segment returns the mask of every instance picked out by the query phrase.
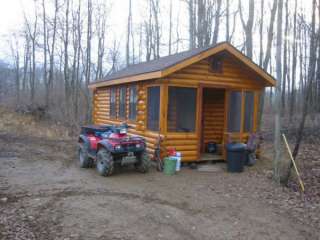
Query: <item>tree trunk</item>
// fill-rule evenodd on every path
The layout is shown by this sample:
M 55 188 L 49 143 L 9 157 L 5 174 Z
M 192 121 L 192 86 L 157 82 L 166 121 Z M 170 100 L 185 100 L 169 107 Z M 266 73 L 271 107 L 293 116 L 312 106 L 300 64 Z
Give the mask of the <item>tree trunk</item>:
M 277 33 L 276 56 L 276 67 L 277 85 L 275 89 L 275 98 L 274 111 L 275 116 L 274 139 L 274 150 L 273 173 L 273 177 L 276 182 L 280 184 L 280 174 L 281 152 L 281 121 L 280 117 L 281 105 L 281 91 L 282 69 L 282 64 L 281 66 L 282 59 L 281 55 L 282 49 L 282 14 L 283 2 L 280 0 L 278 3 L 277 29 Z
M 273 39 L 273 31 L 275 18 L 277 7 L 277 0 L 274 0 L 273 2 L 273 6 L 271 11 L 271 15 L 269 25 L 269 29 L 267 39 L 267 44 L 265 56 L 263 63 L 263 68 L 266 72 L 267 71 L 271 57 L 271 50 Z M 260 131 L 264 107 L 265 97 L 265 90 L 262 90 L 262 92 L 260 96 L 259 106 L 258 121 L 258 125 Z M 272 90 L 270 90 L 270 93 L 272 93 Z M 271 102 L 271 98 L 270 96 L 270 100 Z
M 126 50 L 126 65 L 129 66 L 130 64 L 130 37 L 132 29 L 132 4 L 131 0 L 129 0 L 129 8 L 127 24 L 127 33 Z
M 291 75 L 292 73 L 291 82 L 291 89 L 290 106 L 289 111 L 290 123 L 292 120 L 293 114 L 295 106 L 295 98 L 296 86 L 295 88 L 296 80 L 296 76 L 297 56 L 297 43 L 296 39 L 297 35 L 297 0 L 295 0 L 294 14 L 293 27 L 293 33 L 292 52 L 292 64 Z
M 217 9 L 215 13 L 215 23 L 213 37 L 212 44 L 216 44 L 218 39 L 219 32 L 220 18 L 221 4 L 221 0 L 217 0 Z
M 284 37 L 285 35 L 284 43 L 283 62 L 283 67 L 282 86 L 281 105 L 281 114 L 283 117 L 285 110 L 285 106 L 286 92 L 286 88 L 287 76 L 288 68 L 287 63 L 288 65 L 287 58 L 287 46 L 288 42 L 287 38 L 288 34 L 288 21 L 289 16 L 288 5 L 288 0 L 286 0 L 285 5 L 285 11 L 286 15 L 285 18 L 285 22 Z
M 245 33 L 245 37 L 246 55 L 251 59 L 252 59 L 253 49 L 253 42 L 252 33 L 254 21 L 254 0 L 249 0 L 249 14 L 247 22 L 245 22 L 244 17 L 242 11 L 241 0 L 239 0 L 239 7 L 240 17 L 243 27 Z

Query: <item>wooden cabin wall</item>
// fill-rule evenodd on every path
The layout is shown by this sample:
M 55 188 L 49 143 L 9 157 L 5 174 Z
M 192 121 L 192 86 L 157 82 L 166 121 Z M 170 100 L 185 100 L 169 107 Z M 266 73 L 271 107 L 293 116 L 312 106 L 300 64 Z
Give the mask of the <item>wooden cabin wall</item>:
M 93 100 L 93 118 L 94 124 L 119 124 L 125 121 L 133 128 L 129 128 L 129 134 L 142 136 L 146 139 L 147 143 L 147 151 L 151 154 L 153 154 L 157 140 L 159 134 L 146 130 L 146 100 L 147 96 L 146 89 L 147 91 L 146 84 L 142 83 L 137 83 L 139 84 L 135 84 L 137 88 L 137 110 L 136 121 L 132 121 L 128 120 L 129 114 L 129 89 L 130 85 L 124 85 L 127 87 L 126 96 L 126 119 L 121 119 L 117 118 L 113 119 L 110 116 L 110 89 L 115 88 L 117 93 L 116 107 L 118 113 L 119 105 L 119 90 L 122 85 L 116 86 L 114 87 L 98 88 L 95 90 Z
M 170 133 L 168 132 L 164 135 L 166 136 L 164 141 L 163 144 L 166 148 L 170 147 L 174 147 L 178 152 L 181 152 L 183 161 L 194 161 L 198 159 L 198 134 L 196 133 Z
M 167 77 L 169 84 L 181 84 L 194 86 L 199 84 L 208 85 L 224 88 L 247 89 L 262 89 L 263 86 L 260 80 L 254 78 L 250 71 L 239 63 L 232 59 L 231 57 L 225 56 L 223 59 L 222 73 L 214 73 L 210 70 L 211 68 L 208 59 L 205 59 L 184 68 L 172 74 Z
M 104 124 L 104 122 L 109 121 L 110 113 L 110 103 L 109 105 L 110 99 L 110 89 L 106 88 L 97 88 L 94 93 L 93 102 L 93 120 L 95 124 Z

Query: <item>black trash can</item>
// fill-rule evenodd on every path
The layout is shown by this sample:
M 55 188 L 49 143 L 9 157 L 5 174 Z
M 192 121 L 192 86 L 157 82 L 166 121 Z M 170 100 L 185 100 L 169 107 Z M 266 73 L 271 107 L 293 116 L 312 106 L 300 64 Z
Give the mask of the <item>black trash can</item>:
M 246 145 L 242 143 L 230 143 L 226 145 L 227 155 L 227 168 L 229 172 L 243 172 L 244 166 L 246 159 Z

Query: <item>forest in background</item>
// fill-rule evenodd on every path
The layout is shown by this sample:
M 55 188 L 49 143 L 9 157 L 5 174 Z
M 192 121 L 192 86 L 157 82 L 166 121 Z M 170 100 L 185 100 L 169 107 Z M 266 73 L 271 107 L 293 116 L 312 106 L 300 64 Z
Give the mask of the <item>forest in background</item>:
M 34 14 L 23 13 L 24 23 L 19 31 L 10 33 L 8 39 L 8 47 L 11 51 L 10 59 L 3 59 L 0 63 L 0 103 L 24 111 L 33 111 L 39 108 L 49 118 L 73 128 L 91 120 L 91 94 L 87 86 L 91 82 L 129 65 L 144 61 L 148 61 L 185 50 L 211 45 L 223 41 L 228 41 L 277 79 L 277 87 L 266 91 L 261 100 L 261 105 L 274 119 L 274 146 L 280 146 L 280 133 L 284 123 L 293 123 L 295 136 L 294 157 L 298 154 L 306 122 L 309 120 L 319 127 L 320 93 L 320 2 L 313 0 L 311 9 L 306 9 L 303 2 L 296 0 L 227 0 L 130 0 L 124 1 L 128 6 L 125 37 L 116 39 L 110 37 L 112 29 L 108 18 L 112 9 L 111 1 L 93 0 L 30 0 L 30 4 L 34 4 Z M 279 166 L 282 149 L 275 147 L 274 175 L 280 180 Z M 137 2 L 144 3 L 144 17 L 134 15 Z M 177 1 L 183 9 L 175 9 Z

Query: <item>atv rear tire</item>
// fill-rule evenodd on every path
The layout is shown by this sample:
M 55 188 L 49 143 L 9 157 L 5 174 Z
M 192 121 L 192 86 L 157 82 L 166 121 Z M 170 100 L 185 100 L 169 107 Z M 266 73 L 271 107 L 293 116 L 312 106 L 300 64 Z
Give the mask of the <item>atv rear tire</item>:
M 138 161 L 139 162 L 135 163 L 135 166 L 136 170 L 142 173 L 147 173 L 149 170 L 151 162 L 150 163 L 150 158 L 147 152 L 145 151 L 141 153 L 138 157 Z
M 113 158 L 110 152 L 104 148 L 102 148 L 98 151 L 97 156 L 96 166 L 98 173 L 102 176 L 111 176 L 114 170 L 114 163 Z
M 79 164 L 81 168 L 89 168 L 93 166 L 93 160 L 89 157 L 87 149 L 85 145 L 83 144 L 81 144 L 78 151 L 79 159 Z

